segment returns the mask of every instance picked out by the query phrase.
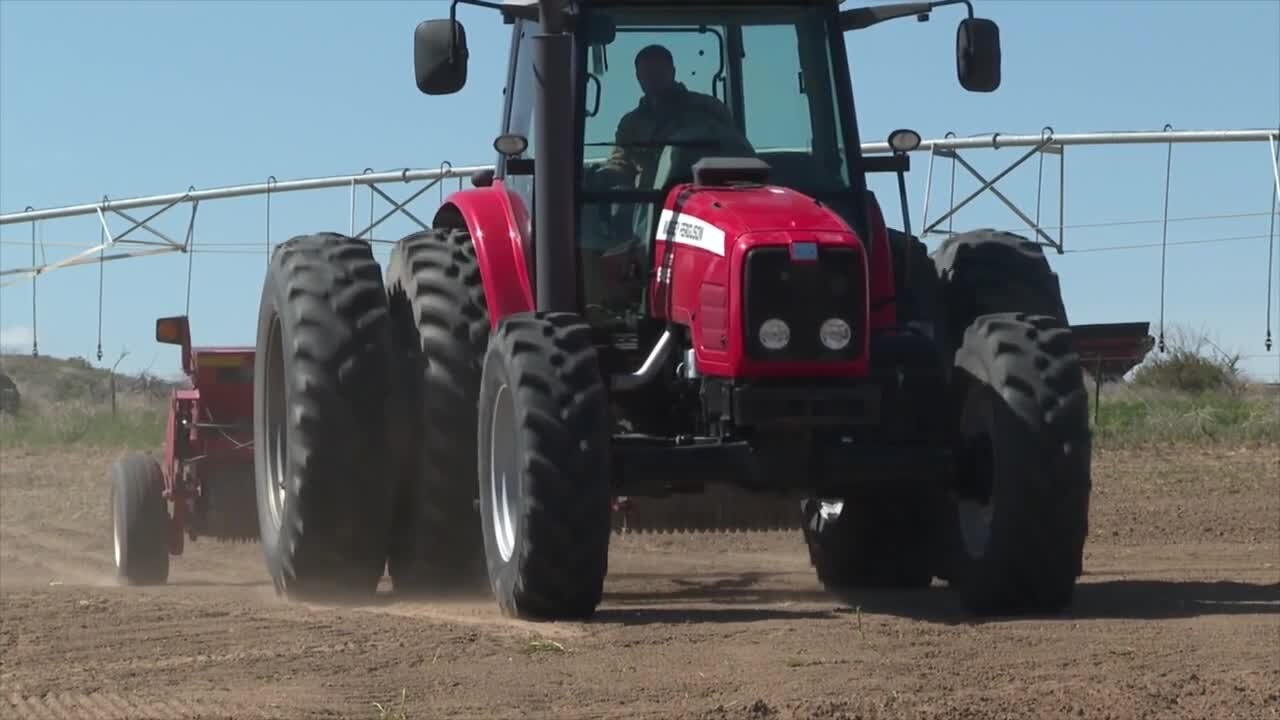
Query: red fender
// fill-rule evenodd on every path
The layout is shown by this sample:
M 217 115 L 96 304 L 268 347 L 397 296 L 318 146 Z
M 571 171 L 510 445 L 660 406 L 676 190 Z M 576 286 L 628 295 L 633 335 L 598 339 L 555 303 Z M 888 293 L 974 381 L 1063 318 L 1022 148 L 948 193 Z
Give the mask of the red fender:
M 505 187 L 501 181 L 495 180 L 491 186 L 458 191 L 450 195 L 438 212 L 434 224 L 438 227 L 455 227 L 468 230 L 472 238 L 483 283 L 491 326 L 495 328 L 501 319 L 515 313 L 532 311 L 535 306 L 526 257 L 527 241 L 531 238 L 530 215 L 521 197 Z

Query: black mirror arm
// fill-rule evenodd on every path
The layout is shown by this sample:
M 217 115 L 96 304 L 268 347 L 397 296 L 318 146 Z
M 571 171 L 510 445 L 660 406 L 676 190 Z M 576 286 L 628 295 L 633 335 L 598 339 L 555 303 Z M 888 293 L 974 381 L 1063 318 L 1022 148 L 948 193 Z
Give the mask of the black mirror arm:
M 975 16 L 970 0 L 937 0 L 933 2 L 915 3 L 903 3 L 845 10 L 840 13 L 840 25 L 842 31 L 861 30 L 886 21 L 911 16 L 926 16 L 936 8 L 958 4 L 965 4 L 970 20 Z
M 455 29 L 452 40 L 450 50 L 450 59 L 452 63 L 457 63 L 457 35 L 456 31 L 457 23 L 456 18 L 457 6 L 461 3 L 469 5 L 491 9 L 502 10 L 504 6 L 502 2 L 495 2 L 491 0 L 451 0 L 450 4 L 449 19 L 451 24 Z

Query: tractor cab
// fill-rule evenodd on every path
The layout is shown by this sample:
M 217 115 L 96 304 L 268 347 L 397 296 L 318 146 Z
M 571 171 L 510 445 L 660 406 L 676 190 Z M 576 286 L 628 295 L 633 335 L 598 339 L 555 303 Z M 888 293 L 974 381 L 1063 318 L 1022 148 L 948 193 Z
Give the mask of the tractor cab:
M 553 194 L 546 205 L 557 207 L 553 233 L 572 236 L 572 248 L 557 248 L 556 257 L 572 255 L 577 277 L 575 310 L 610 309 L 611 314 L 653 314 L 652 300 L 663 293 L 656 285 L 655 246 L 691 186 L 786 188 L 831 210 L 862 243 L 869 243 L 878 211 L 866 188 L 865 173 L 876 168 L 862 157 L 845 46 L 845 33 L 906 15 L 925 20 L 934 8 L 966 1 L 952 0 L 841 10 L 837 0 L 696 0 L 692 2 L 649 0 L 583 0 L 560 2 L 454 0 L 463 4 L 500 7 L 513 32 L 495 179 L 516 196 L 532 218 L 529 233 L 537 236 L 538 194 Z M 423 22 L 416 35 L 415 59 L 419 88 L 429 94 L 448 94 L 465 83 L 465 31 L 452 19 Z M 971 7 L 957 34 L 957 69 L 962 86 L 987 92 L 999 85 L 999 48 L 994 23 L 973 17 Z M 794 209 L 784 202 L 742 224 L 757 232 L 787 227 Z M 540 68 L 538 43 L 545 43 L 549 21 L 564 40 L 557 64 Z M 710 248 L 693 225 L 673 241 L 688 246 Z M 540 141 L 537 130 L 540 113 L 559 128 Z M 526 260 L 532 268 L 534 238 L 526 236 Z M 547 188 L 535 193 L 534 166 Z M 564 285 L 564 266 L 556 262 L 557 285 Z M 695 173 L 698 163 L 715 165 Z
M 841 36 L 834 29 L 838 17 L 832 4 L 778 4 L 726 3 L 677 7 L 648 3 L 585 7 L 577 30 L 578 50 L 574 77 L 577 84 L 578 153 L 581 160 L 578 239 L 586 303 L 635 305 L 644 293 L 655 238 L 662 235 L 659 225 L 675 188 L 690 184 L 787 187 L 828 204 L 853 228 L 866 228 L 861 204 L 853 201 L 863 191 L 858 165 L 858 142 L 846 74 L 835 72 L 832 57 L 844 57 Z M 693 226 L 675 242 L 722 251 Z M 716 157 L 722 170 L 718 177 L 695 177 L 695 164 Z M 767 230 L 786 226 L 785 218 L 775 217 L 752 229 Z

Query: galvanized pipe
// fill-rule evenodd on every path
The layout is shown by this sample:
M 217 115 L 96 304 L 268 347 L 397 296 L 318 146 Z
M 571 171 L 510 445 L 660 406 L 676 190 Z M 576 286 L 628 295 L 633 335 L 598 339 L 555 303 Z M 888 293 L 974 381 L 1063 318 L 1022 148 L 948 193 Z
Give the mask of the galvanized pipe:
M 939 150 L 958 150 L 979 148 L 1030 147 L 1042 144 L 1049 136 L 1051 145 L 1103 145 L 1226 142 L 1259 142 L 1280 138 L 1280 129 L 1266 130 L 1209 130 L 1187 131 L 1123 131 L 1111 132 L 1055 134 L 1048 136 L 1040 134 L 1004 134 L 998 133 L 969 137 L 955 137 L 923 141 L 915 152 Z M 887 142 L 865 143 L 861 146 L 863 154 L 883 154 L 893 152 Z
M 409 182 L 436 180 L 448 174 L 463 176 L 494 168 L 491 164 L 456 168 L 446 171 L 439 169 L 424 169 L 314 178 L 226 187 L 120 200 L 104 200 L 97 203 L 0 214 L 0 225 L 93 214 L 101 210 L 138 208 L 175 202 L 226 198 L 305 190 L 342 187 L 350 185 L 372 185 L 398 181 Z M 1049 146 L 1230 142 L 1280 142 L 1280 129 L 1264 130 L 1244 130 L 1132 131 L 1052 134 Z M 1043 134 L 994 134 L 924 140 L 914 152 L 1013 147 L 1033 147 L 1046 141 Z M 888 154 L 893 152 L 886 141 L 861 144 L 862 154 Z
M 492 166 L 475 166 L 459 168 L 419 170 L 405 169 L 400 171 L 314 178 L 233 186 L 119 200 L 104 200 L 96 203 L 20 212 L 0 215 L 0 225 L 94 214 L 100 211 L 123 210 L 165 204 L 259 195 L 342 187 L 352 185 L 372 185 L 399 181 L 407 183 L 439 179 L 447 175 L 468 175 L 478 171 L 492 168 Z

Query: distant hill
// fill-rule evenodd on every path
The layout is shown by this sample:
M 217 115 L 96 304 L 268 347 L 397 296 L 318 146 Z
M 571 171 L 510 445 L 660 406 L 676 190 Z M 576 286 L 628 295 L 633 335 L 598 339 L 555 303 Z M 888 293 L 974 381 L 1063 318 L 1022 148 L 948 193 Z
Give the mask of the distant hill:
M 83 358 L 61 358 L 12 354 L 0 354 L 0 370 L 13 381 L 24 404 L 110 403 L 111 370 L 95 367 Z M 172 389 L 190 386 L 184 377 L 181 381 L 165 379 L 147 373 L 135 374 L 116 373 L 115 378 L 117 400 L 124 398 L 164 402 Z
M 73 445 L 102 447 L 152 449 L 162 443 L 169 395 L 174 388 L 189 387 L 188 381 L 162 378 L 149 374 L 116 373 L 114 412 L 112 400 L 112 372 L 108 369 L 95 367 L 82 358 L 33 357 L 21 354 L 0 354 L 0 398 L 5 409 L 0 414 L 0 449 L 18 446 L 60 446 Z M 13 393 L 5 390 L 9 387 L 16 390 L 17 402 L 13 402 Z

